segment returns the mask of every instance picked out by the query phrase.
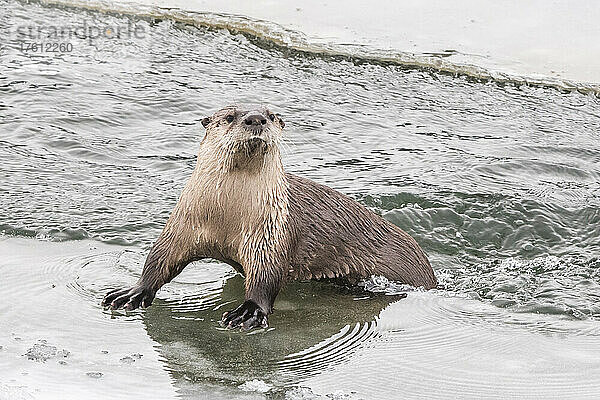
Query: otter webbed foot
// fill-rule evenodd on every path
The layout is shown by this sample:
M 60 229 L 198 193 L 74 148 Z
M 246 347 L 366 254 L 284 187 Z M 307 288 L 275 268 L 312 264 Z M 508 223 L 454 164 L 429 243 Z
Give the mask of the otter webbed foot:
M 268 327 L 267 319 L 267 315 L 260 306 L 251 300 L 247 300 L 234 310 L 224 313 L 221 322 L 221 326 L 232 329 L 239 327 L 243 330 L 250 330 L 254 328 L 260 327 L 264 328 Z
M 128 311 L 133 310 L 141 306 L 141 307 L 145 308 L 150 306 L 154 298 L 155 293 L 150 289 L 140 286 L 135 286 L 131 288 L 117 289 L 110 292 L 103 298 L 102 306 L 115 310 L 123 308 Z

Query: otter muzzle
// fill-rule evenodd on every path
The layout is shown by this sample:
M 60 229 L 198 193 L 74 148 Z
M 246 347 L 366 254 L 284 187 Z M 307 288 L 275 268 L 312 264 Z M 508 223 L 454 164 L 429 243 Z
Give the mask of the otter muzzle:
M 267 118 L 261 112 L 251 111 L 244 117 L 243 124 L 244 127 L 255 134 L 260 134 L 266 126 L 267 122 Z
M 246 141 L 246 149 L 247 147 L 249 153 L 252 154 L 259 152 L 263 152 L 266 151 L 267 147 L 267 143 L 265 139 L 261 137 L 256 136 L 251 138 Z

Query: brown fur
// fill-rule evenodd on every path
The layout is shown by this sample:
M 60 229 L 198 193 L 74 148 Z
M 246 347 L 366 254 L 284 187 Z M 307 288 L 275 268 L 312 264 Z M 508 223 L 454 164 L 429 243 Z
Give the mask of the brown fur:
M 428 289 L 436 286 L 436 280 L 427 258 L 414 239 L 400 229 L 341 193 L 303 178 L 284 172 L 279 151 L 283 122 L 277 117 L 265 125 L 261 141 L 249 142 L 254 133 L 241 123 L 225 121 L 228 115 L 245 116 L 249 112 L 238 107 L 227 107 L 203 122 L 207 128 L 206 136 L 201 143 L 196 167 L 158 240 L 148 256 L 138 286 L 150 294 L 149 302 L 160 287 L 175 277 L 191 261 L 206 258 L 214 258 L 230 264 L 246 276 L 246 299 L 255 302 L 267 313 L 271 312 L 273 303 L 281 287 L 289 280 L 344 277 L 353 280 L 378 275 Z M 255 110 L 266 118 L 272 114 L 263 106 Z M 149 305 L 148 300 L 140 300 L 143 306 Z

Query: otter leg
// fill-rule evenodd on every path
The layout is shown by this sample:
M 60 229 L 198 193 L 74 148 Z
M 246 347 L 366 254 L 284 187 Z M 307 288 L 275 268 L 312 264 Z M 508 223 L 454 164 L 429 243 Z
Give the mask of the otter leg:
M 115 289 L 107 294 L 102 301 L 102 306 L 111 308 L 115 310 L 118 309 L 132 310 L 141 307 L 145 308 L 151 305 L 157 291 L 165 284 L 169 282 L 182 271 L 189 262 L 193 261 L 193 259 L 187 259 L 182 256 L 178 256 L 169 251 L 170 245 L 168 238 L 161 237 L 155 244 L 147 257 L 143 270 L 142 275 L 136 284 L 130 288 Z
M 281 268 L 263 268 L 250 269 L 246 274 L 246 290 L 245 301 L 238 307 L 231 311 L 224 313 L 221 321 L 221 325 L 228 328 L 235 328 L 239 327 L 243 330 L 248 330 L 259 327 L 267 328 L 268 324 L 267 318 L 268 314 L 272 313 L 274 301 L 282 285 Z

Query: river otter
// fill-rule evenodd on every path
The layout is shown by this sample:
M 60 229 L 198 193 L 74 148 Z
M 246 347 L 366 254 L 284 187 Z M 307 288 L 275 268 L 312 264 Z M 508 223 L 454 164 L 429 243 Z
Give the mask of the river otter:
M 150 305 L 157 291 L 181 272 L 190 262 L 204 258 L 213 258 L 229 264 L 245 276 L 245 301 L 237 308 L 223 315 L 222 324 L 230 328 L 239 327 L 246 329 L 267 325 L 267 315 L 272 312 L 274 300 L 286 281 L 299 279 L 344 278 L 354 281 L 376 275 L 428 289 L 435 287 L 437 282 L 427 257 L 413 238 L 403 231 L 348 197 L 328 187 L 284 171 L 279 151 L 284 125 L 283 120 L 263 106 L 246 107 L 228 106 L 201 121 L 207 132 L 200 145 L 197 164 L 162 232 L 147 257 L 141 277 L 134 287 L 114 290 L 104 296 L 103 305 L 116 309 L 122 308 L 129 310 Z

